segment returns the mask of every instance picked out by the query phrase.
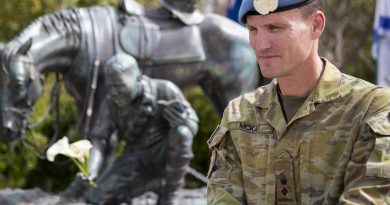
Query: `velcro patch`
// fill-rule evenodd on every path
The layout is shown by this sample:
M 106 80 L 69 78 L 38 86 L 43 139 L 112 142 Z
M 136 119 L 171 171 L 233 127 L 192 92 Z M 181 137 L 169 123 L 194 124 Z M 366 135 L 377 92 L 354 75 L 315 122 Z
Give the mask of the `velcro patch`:
M 272 134 L 274 129 L 269 125 L 268 124 L 256 125 L 252 125 L 248 123 L 242 122 L 232 122 L 234 123 L 229 123 L 229 129 L 234 130 L 239 130 L 244 131 L 249 133 L 253 133 Z
M 228 130 L 226 127 L 221 127 L 219 124 L 207 142 L 209 146 L 210 150 L 211 149 L 219 144 L 222 140 L 225 134 Z

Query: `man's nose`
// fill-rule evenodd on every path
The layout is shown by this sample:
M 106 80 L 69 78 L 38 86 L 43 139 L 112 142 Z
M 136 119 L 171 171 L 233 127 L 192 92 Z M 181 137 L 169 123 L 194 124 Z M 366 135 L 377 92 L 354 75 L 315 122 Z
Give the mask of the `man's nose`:
M 263 52 L 271 48 L 271 42 L 269 37 L 266 33 L 262 32 L 258 32 L 257 34 L 253 36 L 251 41 L 251 45 L 253 49 L 256 53 Z

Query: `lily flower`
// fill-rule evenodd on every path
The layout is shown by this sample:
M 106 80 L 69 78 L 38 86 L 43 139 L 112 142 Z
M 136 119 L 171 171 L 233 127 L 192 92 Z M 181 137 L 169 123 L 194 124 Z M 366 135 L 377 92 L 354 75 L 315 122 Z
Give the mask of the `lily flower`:
M 89 152 L 92 147 L 92 144 L 87 140 L 82 140 L 69 144 L 69 139 L 65 136 L 49 147 L 46 153 L 46 156 L 49 161 L 53 162 L 56 156 L 60 154 L 64 155 L 70 158 L 84 175 L 84 176 L 88 177 L 88 164 Z

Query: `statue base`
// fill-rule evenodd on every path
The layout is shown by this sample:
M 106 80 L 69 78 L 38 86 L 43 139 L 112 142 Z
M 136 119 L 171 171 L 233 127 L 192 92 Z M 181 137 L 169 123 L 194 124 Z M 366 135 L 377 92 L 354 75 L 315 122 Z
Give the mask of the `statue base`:
M 30 189 L 22 190 L 24 189 L 11 189 L 7 188 L 7 189 L 0 190 L 0 205 L 17 205 L 21 204 L 36 205 L 90 205 L 84 202 L 72 200 L 56 195 L 48 193 L 38 188 Z M 184 189 L 180 190 L 177 194 L 177 204 L 184 205 L 202 205 L 206 204 L 206 188 L 201 188 L 199 189 Z M 132 204 L 135 205 L 152 205 L 156 204 L 157 199 L 157 195 L 151 192 L 146 193 L 133 199 Z

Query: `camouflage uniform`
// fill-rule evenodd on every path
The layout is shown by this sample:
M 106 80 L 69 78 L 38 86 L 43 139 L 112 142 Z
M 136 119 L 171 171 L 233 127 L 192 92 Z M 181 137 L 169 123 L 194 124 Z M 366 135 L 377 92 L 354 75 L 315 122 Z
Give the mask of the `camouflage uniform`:
M 390 89 L 376 86 L 362 80 L 340 73 L 336 67 L 326 60 L 325 69 L 318 84 L 289 123 L 285 122 L 277 95 L 277 79 L 268 84 L 231 101 L 225 111 L 221 123 L 208 142 L 213 154 L 208 175 L 208 204 L 248 204 L 252 205 L 287 204 L 390 204 Z

